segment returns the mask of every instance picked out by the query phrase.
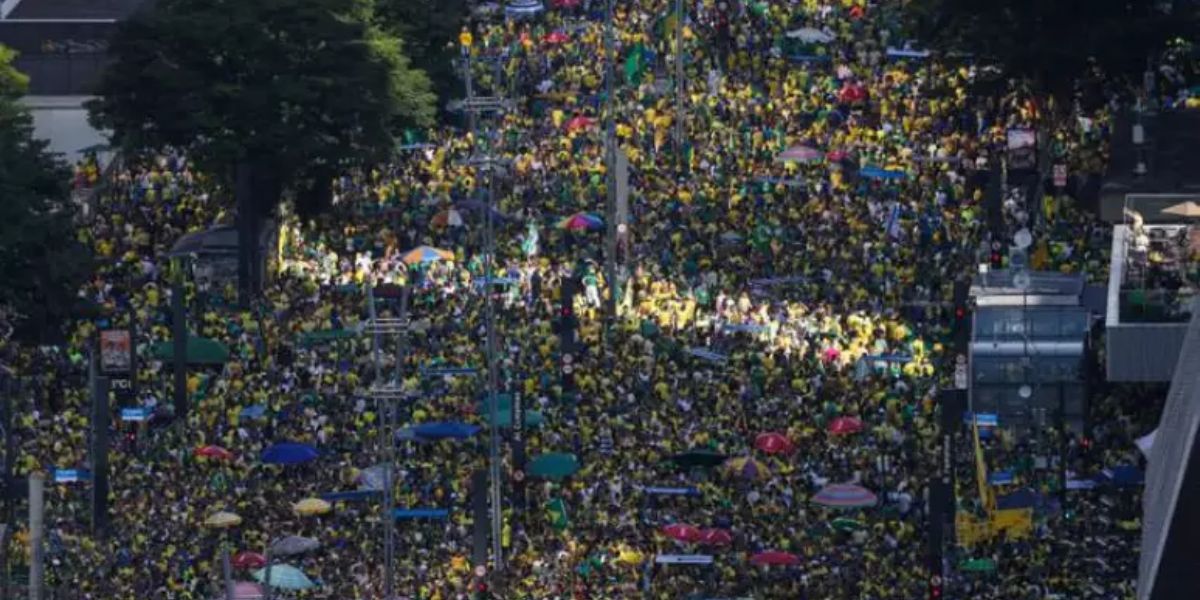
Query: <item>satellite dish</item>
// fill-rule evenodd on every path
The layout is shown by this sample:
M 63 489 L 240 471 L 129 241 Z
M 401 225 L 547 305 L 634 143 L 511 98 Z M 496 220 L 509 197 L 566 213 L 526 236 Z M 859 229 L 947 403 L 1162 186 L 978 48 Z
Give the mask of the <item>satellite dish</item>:
M 1031 287 L 1032 281 L 1030 274 L 1026 271 L 1019 271 L 1013 275 L 1013 283 L 1014 287 L 1023 291 L 1027 290 Z
M 1022 228 L 1015 233 L 1014 238 L 1014 244 L 1017 248 L 1024 249 L 1029 248 L 1032 244 L 1032 236 L 1027 228 Z

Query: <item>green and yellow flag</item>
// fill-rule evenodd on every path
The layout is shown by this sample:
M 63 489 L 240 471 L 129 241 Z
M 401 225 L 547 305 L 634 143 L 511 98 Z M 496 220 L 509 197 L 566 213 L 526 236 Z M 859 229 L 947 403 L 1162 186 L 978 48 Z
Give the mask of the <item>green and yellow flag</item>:
M 565 502 L 562 498 L 553 498 L 545 506 L 547 512 L 547 516 L 555 529 L 561 531 L 567 529 L 570 523 L 567 506 Z

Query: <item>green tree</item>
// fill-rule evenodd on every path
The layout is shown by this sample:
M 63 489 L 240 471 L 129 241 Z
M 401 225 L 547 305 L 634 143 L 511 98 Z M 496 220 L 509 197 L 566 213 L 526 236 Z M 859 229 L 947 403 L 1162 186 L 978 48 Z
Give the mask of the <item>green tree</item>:
M 350 168 L 369 166 L 387 160 L 403 128 L 431 126 L 437 110 L 427 75 L 411 67 L 399 38 L 375 25 L 374 0 L 164 0 L 123 24 L 109 47 L 114 61 L 101 80 L 98 99 L 90 107 L 94 125 L 113 131 L 113 142 L 126 150 L 184 149 L 203 166 L 232 184 L 237 196 L 241 245 L 240 287 L 247 296 L 257 288 L 257 243 L 261 222 L 289 191 L 303 219 L 328 208 L 330 179 Z
M 0 281 L 0 335 L 7 335 L 13 327 L 19 339 L 34 342 L 55 340 L 63 322 L 77 305 L 77 292 L 90 271 L 88 253 L 75 239 L 73 224 L 74 207 L 69 197 L 70 172 L 58 158 L 46 150 L 47 142 L 34 139 L 32 117 L 17 100 L 25 93 L 28 79 L 11 65 L 17 53 L 0 45 L 0 199 Z
M 405 49 L 414 65 L 427 73 L 439 98 L 440 108 L 460 94 L 461 80 L 454 68 L 453 61 L 459 55 L 457 39 L 468 13 L 467 0 L 377 0 L 379 21 L 385 28 L 396 33 L 406 42 Z
M 1195 2 L 1152 0 L 996 0 L 984 3 L 973 0 L 913 0 L 904 11 L 909 32 L 930 49 L 973 56 L 979 63 L 995 67 L 980 83 L 991 84 L 1008 79 L 1024 84 L 1037 96 L 1058 100 L 1059 107 L 1069 106 L 1082 82 L 1101 79 L 1109 86 L 1139 86 L 1148 60 L 1157 58 L 1171 40 L 1180 37 L 1190 38 L 1199 32 Z

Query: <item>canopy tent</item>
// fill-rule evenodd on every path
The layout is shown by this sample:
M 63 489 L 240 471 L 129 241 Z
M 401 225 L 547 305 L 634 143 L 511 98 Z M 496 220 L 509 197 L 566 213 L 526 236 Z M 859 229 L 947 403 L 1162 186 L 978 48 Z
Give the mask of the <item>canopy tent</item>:
M 225 344 L 211 339 L 189 335 L 187 339 L 184 359 L 187 364 L 198 365 L 219 365 L 228 362 L 230 355 L 230 350 Z M 161 361 L 170 361 L 174 359 L 174 341 L 170 340 L 154 344 L 151 349 L 151 358 Z
M 267 464 L 278 464 L 285 465 L 305 463 L 316 459 L 319 455 L 318 451 L 310 445 L 290 442 L 284 442 L 272 445 L 264 450 L 262 456 L 262 461 Z

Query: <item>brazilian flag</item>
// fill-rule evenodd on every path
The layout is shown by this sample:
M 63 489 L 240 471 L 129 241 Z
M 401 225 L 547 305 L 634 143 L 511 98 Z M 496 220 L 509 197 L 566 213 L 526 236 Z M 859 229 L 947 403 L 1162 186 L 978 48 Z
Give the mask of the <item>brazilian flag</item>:
M 565 501 L 561 498 L 554 498 L 545 505 L 547 516 L 554 528 L 559 531 L 563 531 L 569 527 L 570 522 L 568 514 L 568 510 Z
M 628 85 L 637 85 L 641 80 L 646 68 L 645 59 L 645 48 L 643 44 L 639 43 L 633 47 L 629 55 L 626 59 L 624 68 L 626 81 Z

